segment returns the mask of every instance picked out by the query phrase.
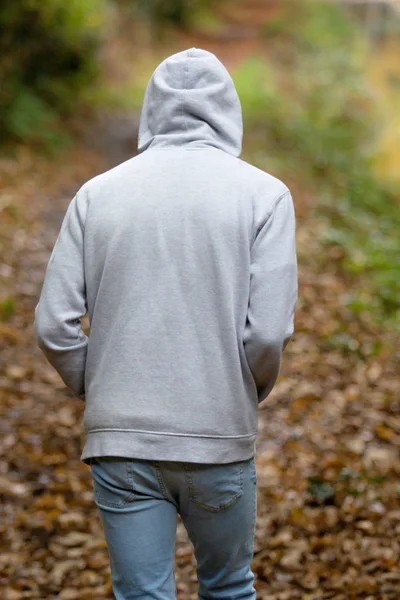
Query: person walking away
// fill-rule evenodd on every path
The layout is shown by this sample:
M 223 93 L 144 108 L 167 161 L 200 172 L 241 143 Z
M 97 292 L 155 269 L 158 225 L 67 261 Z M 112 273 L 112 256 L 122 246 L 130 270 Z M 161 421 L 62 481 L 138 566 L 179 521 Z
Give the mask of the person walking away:
M 36 342 L 73 394 L 84 401 L 83 423 L 86 439 L 80 460 L 92 468 L 94 500 L 99 510 L 109 553 L 113 591 L 117 600 L 176 598 L 174 551 L 178 514 L 182 520 L 195 550 L 200 599 L 256 599 L 252 566 L 257 505 L 257 481 L 255 457 L 259 404 L 269 395 L 277 379 L 284 349 L 293 333 L 297 291 L 294 205 L 290 190 L 281 180 L 240 159 L 243 132 L 241 105 L 231 75 L 213 53 L 193 48 L 169 56 L 153 72 L 145 94 L 138 135 L 138 155 L 84 183 L 70 202 L 48 264 L 34 320 Z M 88 312 L 91 334 L 82 332 L 81 318 Z

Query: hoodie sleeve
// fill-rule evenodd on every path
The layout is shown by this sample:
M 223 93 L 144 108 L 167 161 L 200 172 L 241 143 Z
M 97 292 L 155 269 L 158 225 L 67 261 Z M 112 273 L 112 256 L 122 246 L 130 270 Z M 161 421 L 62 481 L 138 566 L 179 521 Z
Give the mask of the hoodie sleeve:
M 55 368 L 66 385 L 78 397 L 84 400 L 85 396 L 84 382 L 87 348 L 89 339 L 82 330 L 81 319 L 87 312 L 86 292 L 84 270 L 83 238 L 87 207 L 86 195 L 81 189 L 70 203 L 65 215 L 46 270 L 40 298 L 35 310 L 34 327 L 35 338 L 38 345 L 51 365 Z
M 277 200 L 271 213 L 258 232 L 251 249 L 251 261 L 250 292 L 247 319 L 243 339 L 247 359 L 256 384 L 259 403 L 266 398 L 271 391 L 279 375 L 282 353 L 294 332 L 294 314 L 297 301 L 298 288 L 297 277 L 297 263 L 295 237 L 295 214 L 291 195 L 288 190 Z

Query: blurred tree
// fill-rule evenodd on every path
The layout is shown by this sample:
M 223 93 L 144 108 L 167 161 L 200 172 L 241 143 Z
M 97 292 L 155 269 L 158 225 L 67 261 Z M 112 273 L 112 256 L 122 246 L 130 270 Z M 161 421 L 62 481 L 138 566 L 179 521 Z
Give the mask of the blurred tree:
M 188 18 L 190 11 L 194 4 L 194 0 L 138 0 L 137 3 L 139 10 L 141 11 L 155 23 L 159 24 L 166 21 L 169 21 L 179 26 L 183 26 L 187 24 Z
M 206 8 L 212 5 L 211 0 L 117 0 L 118 4 L 126 7 L 134 16 L 146 19 L 154 29 L 157 35 L 162 34 L 162 27 L 169 23 L 179 28 L 185 28 L 190 26 L 193 21 L 193 17 L 198 9 L 202 8 Z
M 2 0 L 0 7 L 0 123 L 3 141 L 10 139 L 50 143 L 57 139 L 57 124 L 60 116 L 73 113 L 79 93 L 97 74 L 96 52 L 101 38 L 100 31 L 104 7 L 103 0 L 26 0 Z

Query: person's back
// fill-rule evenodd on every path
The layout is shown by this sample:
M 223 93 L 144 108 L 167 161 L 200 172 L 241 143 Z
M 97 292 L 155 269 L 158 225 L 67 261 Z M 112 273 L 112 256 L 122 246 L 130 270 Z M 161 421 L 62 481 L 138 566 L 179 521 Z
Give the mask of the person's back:
M 139 155 L 84 184 L 71 203 L 50 261 L 39 304 L 36 309 L 35 326 L 38 343 L 73 392 L 85 400 L 84 425 L 88 437 L 81 458 L 92 466 L 94 458 L 110 457 L 216 465 L 242 463 L 254 458 L 259 404 L 270 392 L 278 376 L 282 352 L 293 332 L 293 319 L 297 296 L 297 274 L 292 196 L 283 182 L 241 160 L 242 126 L 240 103 L 230 76 L 214 55 L 194 48 L 166 59 L 153 74 L 146 92 L 139 133 Z M 79 320 L 88 310 L 90 321 L 90 338 L 83 335 Z

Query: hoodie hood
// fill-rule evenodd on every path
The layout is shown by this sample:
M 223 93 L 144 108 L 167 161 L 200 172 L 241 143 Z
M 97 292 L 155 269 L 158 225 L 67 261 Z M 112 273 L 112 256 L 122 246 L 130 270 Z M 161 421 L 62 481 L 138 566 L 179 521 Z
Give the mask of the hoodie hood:
M 149 81 L 145 94 L 139 127 L 138 146 L 139 153 L 147 149 L 190 146 L 195 147 L 215 147 L 237 157 L 241 154 L 243 129 L 241 104 L 232 79 L 227 70 L 214 54 L 201 49 L 191 48 L 168 57 L 157 67 Z

